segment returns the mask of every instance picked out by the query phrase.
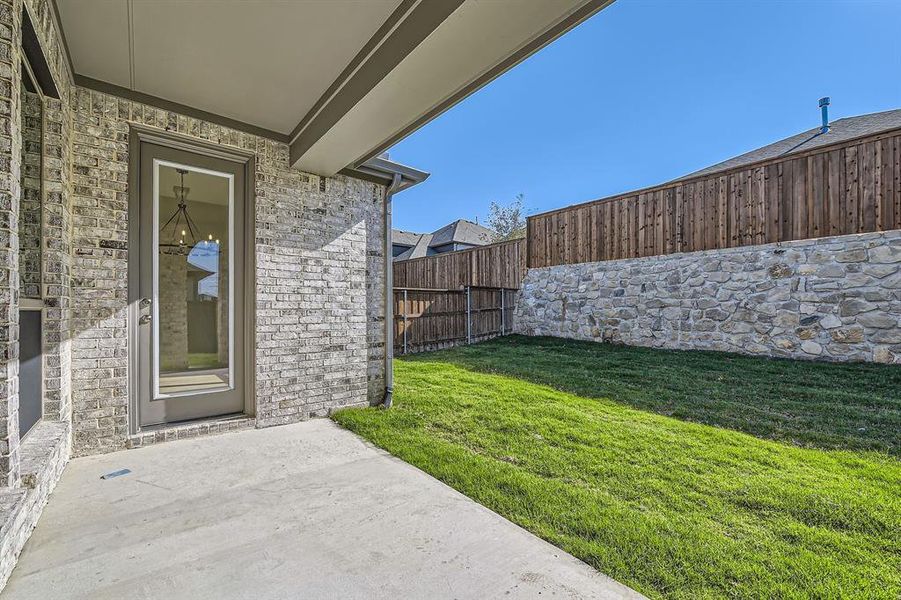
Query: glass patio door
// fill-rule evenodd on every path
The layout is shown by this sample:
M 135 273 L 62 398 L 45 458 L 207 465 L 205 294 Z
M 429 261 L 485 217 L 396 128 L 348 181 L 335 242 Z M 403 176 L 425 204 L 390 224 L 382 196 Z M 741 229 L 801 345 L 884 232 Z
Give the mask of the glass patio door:
M 140 161 L 140 223 L 139 296 L 137 321 L 139 408 L 141 426 L 145 426 L 242 412 L 244 408 L 244 222 L 244 169 L 235 163 L 177 149 L 142 142 Z

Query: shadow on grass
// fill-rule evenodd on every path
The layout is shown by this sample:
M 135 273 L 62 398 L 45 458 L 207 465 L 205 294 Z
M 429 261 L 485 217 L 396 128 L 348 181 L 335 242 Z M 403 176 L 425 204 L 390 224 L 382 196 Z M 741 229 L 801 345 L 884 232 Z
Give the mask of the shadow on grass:
M 589 398 L 603 398 L 675 418 L 736 430 L 760 437 L 812 448 L 880 451 L 896 457 L 901 455 L 901 367 L 888 365 L 819 363 L 750 357 L 717 352 L 659 350 L 541 337 L 509 336 L 470 346 L 406 357 L 399 360 L 445 362 L 479 372 L 503 374 Z

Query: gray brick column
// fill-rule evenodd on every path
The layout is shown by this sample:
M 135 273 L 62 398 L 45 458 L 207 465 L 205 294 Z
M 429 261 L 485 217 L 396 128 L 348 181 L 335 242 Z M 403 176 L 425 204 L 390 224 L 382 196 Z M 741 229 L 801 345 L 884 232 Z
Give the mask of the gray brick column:
M 42 260 L 42 280 L 44 287 L 43 343 L 44 357 L 44 419 L 66 421 L 71 418 L 71 280 L 72 258 L 72 220 L 70 187 L 71 161 L 70 135 L 71 117 L 67 102 L 48 98 L 45 103 L 42 220 L 43 247 Z

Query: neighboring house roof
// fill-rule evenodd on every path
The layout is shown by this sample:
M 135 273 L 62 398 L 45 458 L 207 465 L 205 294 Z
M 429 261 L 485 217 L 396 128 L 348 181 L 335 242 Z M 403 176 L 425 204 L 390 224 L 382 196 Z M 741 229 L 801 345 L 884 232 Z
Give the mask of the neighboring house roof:
M 494 232 L 485 227 L 469 221 L 461 219 L 447 225 L 439 229 L 432 233 L 432 240 L 429 245 L 432 247 L 440 246 L 451 243 L 457 243 L 473 245 L 483 245 L 491 243 Z
M 673 182 L 714 173 L 781 156 L 802 152 L 819 147 L 836 143 L 901 127 L 901 109 L 887 111 L 839 119 L 830 123 L 830 132 L 821 135 L 819 127 L 814 128 L 697 171 L 673 180 Z
M 421 234 L 414 245 L 406 250 L 402 253 L 394 258 L 394 260 L 406 260 L 412 258 L 417 258 L 427 256 L 432 236 L 431 234 Z
M 494 233 L 492 230 L 467 220 L 460 219 L 442 227 L 431 233 L 417 233 L 399 230 L 392 230 L 392 245 L 411 246 L 407 250 L 395 257 L 395 260 L 403 260 L 428 256 L 428 248 L 435 248 L 454 243 L 475 246 L 485 245 L 491 243 Z
M 403 245 L 414 246 L 424 234 L 417 233 L 393 229 L 392 232 L 392 243 L 396 245 Z

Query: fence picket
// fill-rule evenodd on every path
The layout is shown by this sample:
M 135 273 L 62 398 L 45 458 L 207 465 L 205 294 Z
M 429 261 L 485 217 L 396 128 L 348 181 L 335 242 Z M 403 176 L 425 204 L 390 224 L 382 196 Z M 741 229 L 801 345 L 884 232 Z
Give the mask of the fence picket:
M 705 175 L 690 177 L 666 184 L 528 217 L 526 265 L 535 268 L 589 261 L 608 260 L 821 237 L 843 233 L 865 233 L 901 227 L 901 132 L 897 129 Z
M 438 289 L 394 288 L 394 299 L 395 317 L 393 342 L 396 354 L 406 354 L 439 349 L 467 343 L 473 343 L 511 333 L 507 323 L 511 309 L 515 307 L 515 293 L 511 294 L 509 288 L 489 288 L 472 286 L 461 289 Z

